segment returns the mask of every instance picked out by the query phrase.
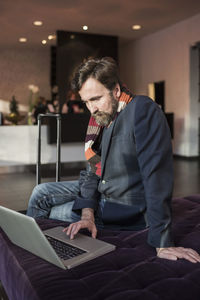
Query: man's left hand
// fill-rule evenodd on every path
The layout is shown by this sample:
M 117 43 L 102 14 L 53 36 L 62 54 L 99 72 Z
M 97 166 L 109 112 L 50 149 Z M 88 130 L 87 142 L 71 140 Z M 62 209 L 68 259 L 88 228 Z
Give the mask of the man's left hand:
M 200 262 L 200 255 L 194 250 L 189 248 L 177 247 L 170 247 L 166 248 L 156 248 L 157 254 L 158 257 L 167 259 L 172 260 L 176 260 L 182 258 L 183 258 L 193 263 L 195 263 Z

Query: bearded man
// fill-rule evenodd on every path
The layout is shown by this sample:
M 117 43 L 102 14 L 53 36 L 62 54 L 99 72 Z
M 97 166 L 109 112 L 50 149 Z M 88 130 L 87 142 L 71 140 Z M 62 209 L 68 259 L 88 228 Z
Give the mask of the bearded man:
M 47 217 L 67 221 L 72 224 L 63 230 L 73 239 L 80 229 L 87 228 L 91 233 L 93 238 L 96 238 L 98 228 L 124 230 L 141 230 L 148 227 L 148 243 L 155 248 L 159 257 L 175 260 L 179 258 L 184 258 L 192 262 L 200 262 L 200 256 L 194 250 L 181 247 L 175 247 L 171 234 L 171 203 L 173 184 L 173 164 L 170 132 L 164 115 L 158 105 L 146 96 L 135 96 L 121 83 L 116 63 L 113 59 L 105 57 L 101 59 L 90 59 L 82 63 L 75 71 L 72 82 L 72 89 L 80 94 L 82 100 L 86 105 L 91 114 L 85 142 L 85 154 L 89 166 L 87 171 L 81 171 L 79 181 L 73 181 L 41 184 L 35 187 L 30 199 L 27 214 L 34 217 Z

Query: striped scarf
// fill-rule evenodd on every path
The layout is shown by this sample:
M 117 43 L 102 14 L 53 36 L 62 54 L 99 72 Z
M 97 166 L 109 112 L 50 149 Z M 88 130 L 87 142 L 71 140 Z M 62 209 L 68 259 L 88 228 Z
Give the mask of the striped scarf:
M 98 139 L 101 139 L 102 134 L 103 130 L 104 127 L 97 124 L 94 118 L 94 117 L 91 116 L 89 122 L 86 135 L 85 144 L 85 153 L 86 159 L 89 163 L 91 167 L 91 171 L 96 174 L 96 175 L 101 176 L 101 158 L 99 154 L 95 151 L 93 146 Z M 116 115 L 116 118 L 118 115 L 126 106 L 133 98 L 133 96 L 129 90 L 124 86 L 123 86 L 121 90 L 121 94 L 119 99 L 119 103 Z

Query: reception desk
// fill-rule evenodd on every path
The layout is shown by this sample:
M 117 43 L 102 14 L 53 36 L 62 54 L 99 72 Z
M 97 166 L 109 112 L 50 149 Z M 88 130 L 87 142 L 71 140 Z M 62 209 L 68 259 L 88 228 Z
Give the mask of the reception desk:
M 0 126 L 0 166 L 27 165 L 36 164 L 37 148 L 38 126 L 34 125 L 18 125 L 16 126 Z M 61 126 L 62 130 L 61 162 L 81 162 L 85 161 L 84 150 L 84 142 L 89 116 L 88 114 L 68 114 L 66 115 L 62 115 Z M 41 161 L 43 164 L 47 164 L 56 162 L 56 120 L 53 118 L 49 118 L 46 125 L 42 125 L 41 134 L 42 151 L 41 156 Z M 173 139 L 173 114 L 166 114 L 167 120 L 169 124 Z
M 36 164 L 37 146 L 38 127 L 33 125 L 19 125 L 15 126 L 0 126 L 0 166 L 23 165 Z M 62 143 L 61 150 L 61 162 L 76 162 L 85 161 L 84 150 L 84 142 Z M 54 163 L 56 160 L 56 144 L 48 144 L 48 125 L 42 125 L 41 134 L 42 151 L 41 155 L 41 159 L 42 163 Z

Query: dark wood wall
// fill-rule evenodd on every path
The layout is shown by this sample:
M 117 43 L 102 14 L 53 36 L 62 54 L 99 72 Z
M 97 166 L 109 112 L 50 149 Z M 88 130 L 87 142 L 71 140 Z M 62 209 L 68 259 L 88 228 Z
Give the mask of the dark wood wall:
M 52 47 L 51 48 L 51 70 L 50 81 L 51 87 L 58 85 L 58 98 L 60 106 L 60 112 L 63 105 L 67 100 L 67 94 L 70 89 L 71 76 L 75 68 L 86 58 L 91 57 L 100 58 L 105 56 L 109 56 L 115 59 L 118 64 L 118 38 L 115 36 L 109 36 L 92 34 L 61 31 L 57 31 L 57 45 Z M 66 143 L 69 142 L 75 142 L 84 141 L 89 118 L 88 111 L 80 114 L 70 114 L 62 115 L 62 142 Z M 56 142 L 56 127 L 55 120 L 52 120 L 49 125 L 49 142 L 52 143 Z M 53 93 L 52 98 L 55 96 Z
M 57 31 L 57 46 L 51 48 L 51 86 L 57 85 L 59 90 L 58 95 L 61 106 L 66 100 L 66 95 L 70 88 L 70 81 L 74 68 L 82 62 L 84 58 L 93 57 L 97 57 L 112 56 L 118 63 L 118 38 L 115 36 L 109 36 L 92 34 L 61 31 Z

